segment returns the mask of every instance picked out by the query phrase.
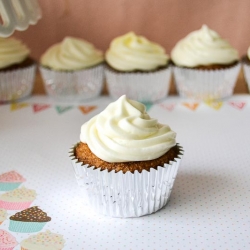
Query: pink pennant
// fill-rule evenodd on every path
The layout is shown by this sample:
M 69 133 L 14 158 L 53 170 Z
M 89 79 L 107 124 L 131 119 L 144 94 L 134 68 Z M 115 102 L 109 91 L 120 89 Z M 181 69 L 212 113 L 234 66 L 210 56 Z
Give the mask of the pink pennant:
M 50 107 L 50 105 L 46 104 L 33 104 L 33 111 L 36 112 L 34 113 L 39 112 L 46 109 Z
M 232 107 L 236 107 L 235 108 L 240 110 L 244 108 L 246 104 L 246 102 L 229 102 L 229 105 L 234 106 Z
M 171 111 L 175 108 L 176 104 L 172 104 L 174 103 L 170 104 L 163 103 L 159 105 L 161 106 L 161 107 L 169 111 Z

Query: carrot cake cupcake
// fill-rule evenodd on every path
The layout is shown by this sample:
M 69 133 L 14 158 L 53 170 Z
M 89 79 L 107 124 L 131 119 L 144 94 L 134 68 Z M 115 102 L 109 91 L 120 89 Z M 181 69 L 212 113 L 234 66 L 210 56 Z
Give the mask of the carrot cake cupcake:
M 157 120 L 152 118 L 147 114 L 145 106 L 141 103 L 129 99 L 122 95 L 118 100 L 108 105 L 106 109 L 81 126 L 80 142 L 75 145 L 70 151 L 70 155 L 75 172 L 79 185 L 84 186 L 89 198 L 90 203 L 96 211 L 106 215 L 117 217 L 136 217 L 155 212 L 166 205 L 170 195 L 181 159 L 182 149 L 175 141 L 176 133 L 172 131 L 168 125 L 159 124 Z

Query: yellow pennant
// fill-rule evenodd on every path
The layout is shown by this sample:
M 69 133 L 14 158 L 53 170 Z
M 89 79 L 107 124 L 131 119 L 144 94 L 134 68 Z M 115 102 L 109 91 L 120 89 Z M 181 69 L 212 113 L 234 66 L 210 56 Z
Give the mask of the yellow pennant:
M 216 110 L 218 110 L 222 107 L 223 103 L 223 102 L 212 101 L 208 100 L 209 101 L 205 101 L 205 105 L 206 104 L 212 108 Z
M 30 105 L 31 104 L 25 103 L 12 103 L 10 107 L 10 110 L 13 111 L 21 109 L 26 107 Z

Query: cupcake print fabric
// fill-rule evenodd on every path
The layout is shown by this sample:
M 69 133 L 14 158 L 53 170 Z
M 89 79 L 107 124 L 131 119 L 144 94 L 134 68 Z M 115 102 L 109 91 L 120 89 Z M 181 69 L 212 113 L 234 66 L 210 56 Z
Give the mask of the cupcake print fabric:
M 21 175 L 15 171 L 9 171 L 9 172 L 1 174 L 0 177 L 0 191 L 7 191 L 15 189 L 19 187 L 22 183 L 26 181 L 26 179 Z

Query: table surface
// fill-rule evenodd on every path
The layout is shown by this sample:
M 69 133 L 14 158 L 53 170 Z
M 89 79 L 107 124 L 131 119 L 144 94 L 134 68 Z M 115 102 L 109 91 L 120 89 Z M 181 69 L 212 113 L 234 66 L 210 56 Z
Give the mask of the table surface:
M 35 96 L 15 104 L 0 105 L 0 147 L 0 175 L 14 169 L 27 180 L 20 186 L 35 190 L 37 195 L 31 206 L 38 206 L 52 218 L 41 231 L 49 230 L 62 235 L 65 241 L 64 249 L 68 250 L 97 249 L 227 249 L 250 249 L 250 221 L 249 217 L 250 199 L 249 165 L 250 159 L 249 143 L 250 139 L 249 127 L 250 123 L 250 95 L 244 94 L 233 96 L 221 102 L 208 103 L 196 102 L 184 99 L 177 96 L 170 96 L 156 104 L 147 106 L 149 116 L 156 118 L 162 123 L 169 124 L 173 130 L 177 132 L 177 141 L 183 146 L 185 153 L 173 189 L 170 200 L 166 207 L 151 215 L 128 219 L 110 218 L 94 213 L 82 196 L 82 192 L 77 184 L 68 154 L 69 148 L 79 140 L 80 128 L 83 123 L 101 111 L 106 105 L 112 101 L 108 96 L 102 96 L 94 100 L 79 104 L 63 103 L 57 103 L 45 95 Z M 19 243 L 23 240 L 36 233 L 27 233 L 13 232 L 9 230 L 10 219 L 7 218 L 0 227 L 13 235 Z M 8 210 L 8 217 L 14 214 L 20 210 Z M 0 200 L 2 195 L 5 191 L 0 191 Z M 20 244 L 15 249 L 20 249 Z

